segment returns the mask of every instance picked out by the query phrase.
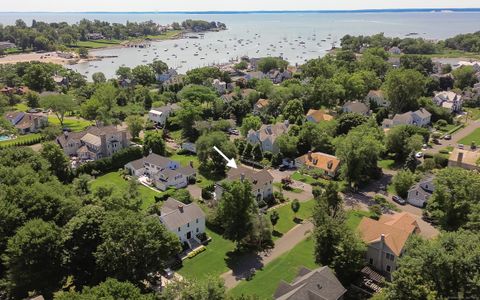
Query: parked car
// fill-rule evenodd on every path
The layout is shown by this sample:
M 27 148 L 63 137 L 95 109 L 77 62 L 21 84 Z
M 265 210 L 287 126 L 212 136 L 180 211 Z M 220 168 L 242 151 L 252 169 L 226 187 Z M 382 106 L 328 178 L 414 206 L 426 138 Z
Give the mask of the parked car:
M 464 149 L 464 145 L 462 144 L 458 144 L 457 148 L 458 147 L 460 149 Z
M 232 128 L 228 129 L 228 133 L 232 134 L 233 135 L 239 135 L 239 131 L 235 129 L 230 129 Z
M 168 279 L 169 279 L 173 278 L 174 274 L 173 270 L 169 269 L 171 268 L 167 268 L 161 271 L 162 275 Z
M 417 152 L 415 155 L 416 158 L 422 158 L 424 154 L 422 153 L 424 152 Z
M 64 132 L 71 132 L 72 131 L 71 128 L 67 127 L 63 127 L 62 130 Z
M 427 144 L 423 144 L 422 149 L 425 150 L 429 147 L 428 146 Z
M 406 205 L 406 201 L 402 198 L 398 196 L 394 195 L 393 197 L 392 195 L 392 200 L 397 203 L 401 205 Z
M 284 165 L 282 165 L 279 167 L 279 171 L 283 171 L 282 172 L 288 169 L 288 167 Z
M 447 140 L 451 140 L 451 135 L 448 134 L 444 136 L 444 139 Z

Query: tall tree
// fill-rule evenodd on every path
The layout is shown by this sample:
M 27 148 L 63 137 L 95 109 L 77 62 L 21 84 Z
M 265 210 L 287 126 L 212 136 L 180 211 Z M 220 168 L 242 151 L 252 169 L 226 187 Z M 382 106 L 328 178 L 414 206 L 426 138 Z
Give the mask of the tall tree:
M 386 98 L 389 99 L 391 108 L 394 113 L 402 113 L 410 110 L 414 110 L 418 108 L 418 100 L 424 91 L 425 85 L 425 77 L 418 71 L 410 69 L 396 69 L 389 72 L 386 77 L 385 82 L 382 88 L 384 90 Z
M 162 135 L 161 131 L 156 130 L 154 131 L 149 131 L 145 132 L 144 141 L 144 155 L 148 155 L 150 152 L 160 155 L 165 155 L 166 153 L 166 145 Z
M 189 300 L 193 299 L 198 300 L 226 300 L 226 289 L 223 282 L 220 278 L 211 276 L 202 280 L 194 279 L 187 279 L 180 281 L 175 281 L 168 285 L 160 295 L 160 300 L 167 300 L 171 299 L 184 300 Z
M 76 104 L 71 95 L 59 94 L 57 95 L 50 95 L 42 97 L 40 102 L 41 106 L 45 108 L 50 109 L 54 112 L 63 128 L 64 124 L 64 118 L 66 113 L 75 109 Z
M 125 122 L 127 123 L 128 129 L 133 138 L 138 138 L 138 137 L 140 133 L 144 128 L 144 123 L 145 123 L 144 119 L 140 116 L 136 115 L 131 115 L 126 118 Z
M 217 131 L 214 131 L 200 136 L 196 143 L 197 156 L 198 156 L 201 163 L 201 168 L 212 171 L 217 174 L 221 174 L 224 173 L 226 165 L 226 160 L 212 147 L 216 147 L 220 150 L 230 159 L 235 158 L 237 153 L 235 145 L 230 141 L 225 133 Z
M 42 148 L 40 152 L 41 156 L 47 160 L 50 165 L 50 169 L 54 175 L 56 175 L 61 181 L 66 182 L 71 179 L 71 175 L 70 162 L 68 158 L 58 144 L 53 142 L 46 142 L 42 144 Z

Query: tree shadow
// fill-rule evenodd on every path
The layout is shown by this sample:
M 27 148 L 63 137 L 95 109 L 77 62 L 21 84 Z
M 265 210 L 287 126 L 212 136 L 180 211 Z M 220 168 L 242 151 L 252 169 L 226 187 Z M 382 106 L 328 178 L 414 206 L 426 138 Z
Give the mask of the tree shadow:
M 226 254 L 225 260 L 228 267 L 232 270 L 232 274 L 237 280 L 241 280 L 246 279 L 249 275 L 251 269 L 259 270 L 263 269 L 263 265 L 262 258 L 258 253 L 252 252 L 242 252 L 235 250 L 236 251 L 231 251 Z
M 276 231 L 278 230 L 273 230 L 272 233 L 273 236 L 276 237 L 282 237 L 283 235 L 283 233 Z
M 303 223 L 303 219 L 296 217 L 294 217 L 293 222 L 297 224 L 299 224 Z

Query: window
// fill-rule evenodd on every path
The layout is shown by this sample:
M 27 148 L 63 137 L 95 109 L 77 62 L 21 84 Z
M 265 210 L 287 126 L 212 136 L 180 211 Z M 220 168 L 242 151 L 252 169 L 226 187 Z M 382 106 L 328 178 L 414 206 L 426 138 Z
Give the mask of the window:
M 369 262 L 372 266 L 373 264 L 373 259 L 371 258 L 370 257 Z
M 197 227 L 196 230 L 197 234 L 199 231 L 199 229 Z
M 196 221 L 197 225 L 199 223 L 199 219 L 197 217 Z
M 178 232 L 180 232 L 181 228 L 179 226 L 178 228 Z
M 190 227 L 190 225 L 191 224 L 187 223 L 187 227 Z
M 394 261 L 394 255 L 389 253 L 386 253 L 386 258 L 390 260 L 390 261 Z
M 391 272 L 391 268 L 388 264 L 386 267 L 386 271 L 389 272 Z

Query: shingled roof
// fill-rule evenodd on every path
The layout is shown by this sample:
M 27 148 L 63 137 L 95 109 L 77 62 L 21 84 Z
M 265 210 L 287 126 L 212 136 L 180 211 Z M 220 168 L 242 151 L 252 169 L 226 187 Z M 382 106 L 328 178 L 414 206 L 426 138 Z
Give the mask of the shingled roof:
M 173 231 L 177 231 L 177 228 L 189 223 L 195 222 L 195 220 L 201 218 L 205 218 L 205 214 L 199 206 L 195 203 L 185 204 L 179 201 L 172 198 L 168 198 L 164 203 L 161 209 L 161 214 L 159 218 L 164 225 L 169 229 Z
M 273 182 L 273 177 L 267 170 L 255 171 L 251 169 L 241 166 L 237 167 L 239 168 L 234 169 L 230 169 L 227 173 L 227 179 L 230 181 L 241 180 L 242 176 L 252 184 L 252 189 L 257 189 L 263 186 L 267 183 Z

